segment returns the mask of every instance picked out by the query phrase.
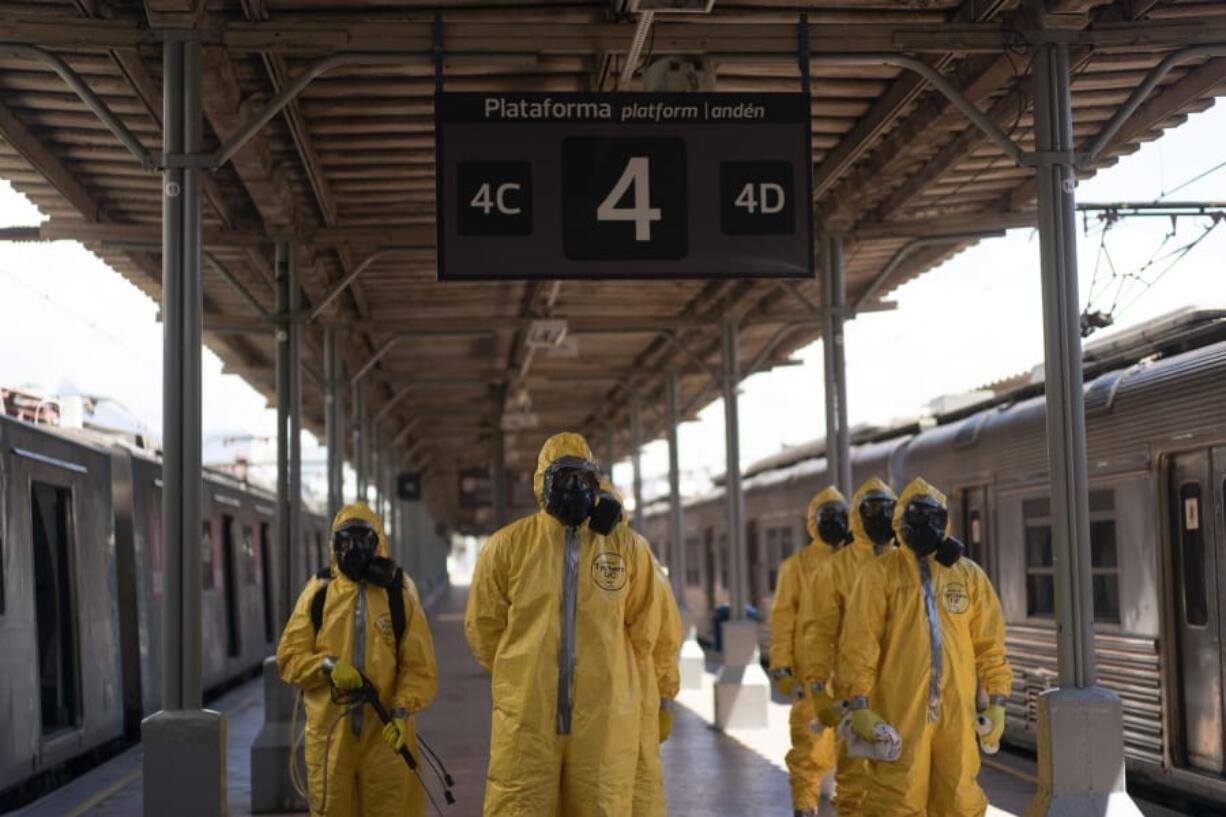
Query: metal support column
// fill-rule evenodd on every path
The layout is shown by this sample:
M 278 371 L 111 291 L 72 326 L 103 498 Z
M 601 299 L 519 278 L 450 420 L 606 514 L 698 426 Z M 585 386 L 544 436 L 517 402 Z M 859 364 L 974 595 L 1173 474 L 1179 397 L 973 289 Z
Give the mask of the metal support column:
M 749 588 L 739 444 L 738 388 L 740 380 L 738 326 L 733 318 L 725 318 L 722 325 L 722 384 L 725 420 L 726 460 L 725 486 L 727 519 L 727 550 L 723 557 L 729 561 L 731 608 L 731 620 L 721 626 L 722 665 L 715 686 L 715 725 L 719 728 L 763 728 L 767 726 L 768 679 L 759 662 L 758 624 L 746 617 L 745 605 L 749 600 Z
M 162 612 L 163 710 L 143 722 L 143 814 L 216 815 L 225 811 L 225 720 L 220 714 L 202 711 L 202 562 L 201 558 L 202 454 L 202 331 L 203 318 L 201 170 L 193 168 L 174 168 L 163 171 L 162 279 L 163 353 L 163 439 L 162 508 L 165 580 Z M 170 155 L 199 154 L 202 150 L 201 81 L 201 46 L 185 31 L 181 37 L 170 35 L 163 46 L 164 151 Z
M 383 506 L 384 490 L 383 475 L 385 463 L 384 450 L 382 444 L 382 440 L 377 423 L 367 420 L 366 424 L 367 432 L 367 438 L 370 448 L 369 458 L 370 476 L 370 481 L 373 492 L 372 506 L 377 514 L 383 516 Z
M 492 425 L 490 458 L 493 514 L 493 520 L 496 530 L 504 527 L 509 521 L 507 473 L 505 458 L 505 441 L 502 423 L 506 394 L 506 384 L 497 384 L 491 390 L 491 403 Z
M 1037 170 L 1045 361 L 1048 455 L 1051 484 L 1053 555 L 1057 624 L 1057 662 L 1060 687 L 1039 696 L 1039 790 L 1026 812 L 1027 816 L 1084 813 L 1133 816 L 1141 814 L 1126 793 L 1121 704 L 1116 694 L 1096 686 L 1088 500 L 1088 477 L 1077 271 L 1071 84 L 1066 45 L 1047 42 L 1037 47 L 1034 62 L 1036 148 L 1040 156 L 1049 157 Z
M 353 436 L 354 464 L 356 475 L 356 501 L 368 501 L 367 487 L 368 483 L 367 419 L 365 389 L 364 383 L 359 383 L 352 388 Z
M 326 381 L 325 404 L 325 429 L 327 455 L 328 519 L 332 519 L 343 504 L 343 469 L 345 449 L 344 436 L 344 399 L 343 368 L 337 329 L 328 326 L 324 332 Z
M 642 443 L 641 402 L 640 396 L 636 393 L 631 395 L 629 406 L 630 422 L 632 481 L 632 493 L 634 504 L 632 523 L 635 530 L 642 533 L 644 529 L 641 456 Z
M 300 299 L 294 246 L 291 240 L 281 239 L 276 242 L 275 263 L 275 278 L 277 290 L 277 312 L 282 318 L 276 333 L 276 385 L 278 442 L 277 463 L 278 552 L 280 556 L 282 595 L 282 620 L 286 620 L 305 578 L 301 563 L 301 411 L 302 403 L 301 380 L 301 324 L 291 317 L 299 311 Z
M 613 468 L 616 461 L 616 430 L 612 423 L 606 420 L 605 425 L 606 437 L 605 441 L 604 470 L 611 482 L 613 478 Z
M 846 302 L 842 241 L 838 235 L 825 235 L 823 240 L 822 284 L 823 288 L 822 331 L 825 377 L 826 439 L 827 479 L 850 497 L 852 488 L 850 445 L 846 392 L 846 370 L 843 326 Z
M 682 689 L 699 689 L 705 662 L 704 654 L 696 639 L 696 628 L 693 615 L 689 609 L 686 596 L 687 552 L 684 536 L 683 513 L 680 488 L 679 429 L 680 376 L 678 372 L 670 371 L 666 380 L 666 423 L 669 457 L 669 551 L 667 557 L 671 587 L 680 612 L 685 635 L 679 658 L 679 672 Z

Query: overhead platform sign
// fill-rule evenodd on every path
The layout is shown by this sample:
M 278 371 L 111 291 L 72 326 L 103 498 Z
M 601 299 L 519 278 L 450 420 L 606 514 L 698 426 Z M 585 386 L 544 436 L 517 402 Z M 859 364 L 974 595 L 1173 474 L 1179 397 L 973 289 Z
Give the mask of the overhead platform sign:
M 800 278 L 814 275 L 809 100 L 801 94 L 560 94 L 442 93 L 436 97 L 437 200 L 439 279 L 452 280 L 747 278 Z

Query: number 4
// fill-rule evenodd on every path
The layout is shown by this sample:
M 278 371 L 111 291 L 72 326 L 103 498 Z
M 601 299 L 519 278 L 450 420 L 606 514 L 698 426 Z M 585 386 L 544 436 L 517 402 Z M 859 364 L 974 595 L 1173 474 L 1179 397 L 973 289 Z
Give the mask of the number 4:
M 597 221 L 629 221 L 635 224 L 635 242 L 651 241 L 651 223 L 662 220 L 661 210 L 650 206 L 649 162 L 647 157 L 631 157 L 628 162 L 620 178 L 597 209 Z M 633 184 L 633 206 L 625 208 L 618 207 L 618 203 Z

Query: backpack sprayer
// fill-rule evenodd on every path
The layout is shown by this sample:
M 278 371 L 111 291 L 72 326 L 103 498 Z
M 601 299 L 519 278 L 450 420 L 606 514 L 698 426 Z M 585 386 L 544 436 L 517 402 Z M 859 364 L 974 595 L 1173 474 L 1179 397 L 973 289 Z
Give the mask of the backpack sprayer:
M 332 702 L 344 709 L 328 728 L 324 746 L 323 783 L 323 792 L 319 809 L 315 809 L 306 787 L 301 784 L 301 777 L 294 762 L 296 758 L 299 738 L 295 722 L 291 727 L 295 745 L 291 754 L 291 777 L 299 794 L 306 800 L 312 813 L 322 812 L 327 799 L 327 758 L 333 733 L 339 722 L 368 704 L 385 727 L 392 722 L 392 717 L 380 700 L 377 690 L 367 676 L 359 671 L 362 684 L 354 690 L 342 690 L 332 684 L 330 691 Z M 422 751 L 422 756 L 443 789 L 445 802 L 450 806 L 456 802 L 452 789 L 455 783 L 439 756 L 429 745 L 421 734 L 417 734 L 416 739 Z M 442 817 L 443 812 L 420 773 L 418 762 L 406 743 L 398 752 L 404 760 L 408 768 L 418 780 L 435 812 Z M 300 693 L 293 713 L 296 720 L 301 697 Z M 325 672 L 331 681 L 330 668 L 325 668 Z

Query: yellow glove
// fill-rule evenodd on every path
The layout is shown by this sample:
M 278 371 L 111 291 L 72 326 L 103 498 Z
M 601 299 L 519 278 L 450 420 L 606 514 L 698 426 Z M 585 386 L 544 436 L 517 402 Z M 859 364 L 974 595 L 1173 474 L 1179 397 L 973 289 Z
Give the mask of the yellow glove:
M 362 684 L 361 673 L 349 662 L 343 659 L 337 659 L 331 673 L 331 679 L 334 686 L 341 690 L 352 690 L 360 688 Z
M 662 706 L 659 712 L 659 742 L 662 743 L 668 739 L 671 733 L 672 723 L 672 712 L 671 707 L 666 706 Z
M 788 698 L 793 699 L 797 697 L 796 693 L 799 685 L 797 679 L 792 673 L 790 668 L 785 667 L 773 671 L 772 676 L 779 691 Z
M 980 716 L 981 720 L 980 730 L 986 727 L 986 731 L 981 732 L 980 741 L 983 746 L 994 747 L 999 744 L 1005 727 L 1005 709 L 1003 705 L 994 704 L 987 707 Z
M 852 729 L 860 738 L 870 742 L 875 741 L 874 728 L 877 724 L 886 722 L 878 715 L 867 707 L 852 711 L 852 719 L 851 723 Z
M 393 717 L 389 723 L 385 725 L 382 734 L 383 740 L 393 751 L 398 752 L 404 747 L 408 734 L 408 719 Z
M 841 718 L 835 710 L 836 701 L 823 689 L 811 688 L 811 698 L 816 716 L 825 727 L 835 727 Z

